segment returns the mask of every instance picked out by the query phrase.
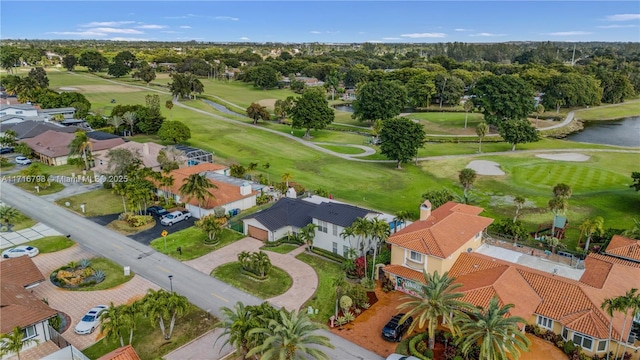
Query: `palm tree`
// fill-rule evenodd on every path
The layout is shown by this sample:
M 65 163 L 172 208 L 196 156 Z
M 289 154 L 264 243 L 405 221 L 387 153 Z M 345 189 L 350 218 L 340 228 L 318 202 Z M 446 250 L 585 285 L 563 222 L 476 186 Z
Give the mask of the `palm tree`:
M 519 195 L 516 195 L 514 198 L 514 204 L 516 205 L 516 209 L 515 214 L 513 219 L 513 223 L 515 223 L 516 222 L 520 211 L 524 206 L 525 202 L 526 204 L 526 200 L 523 196 Z
M 169 176 L 162 176 L 159 181 L 159 184 L 163 190 L 163 195 L 165 200 L 165 204 L 169 203 L 168 202 L 168 189 L 173 186 L 175 182 L 175 178 L 171 175 L 167 175 Z
M 358 242 L 360 251 L 359 256 L 364 256 L 364 272 L 366 277 L 367 271 L 367 263 L 366 254 L 369 248 L 371 233 L 371 223 L 368 219 L 364 218 L 358 218 L 352 223 L 353 233 L 358 236 L 359 241 Z M 365 240 L 367 241 L 367 245 L 365 245 Z
M 169 110 L 170 114 L 170 120 L 172 120 L 172 113 L 171 111 L 174 105 L 172 100 L 167 100 L 165 103 L 165 107 Z
M 587 238 L 584 250 L 587 252 L 589 251 L 589 245 L 593 234 L 597 234 L 602 235 L 604 232 L 604 219 L 599 216 L 590 219 L 586 219 L 580 226 L 581 236 L 583 231 L 586 234 Z
M 260 252 L 252 253 L 251 260 L 259 276 L 264 277 L 268 274 L 272 266 L 270 259 L 266 253 L 262 251 L 258 251 Z
M 137 300 L 131 304 L 123 307 L 121 315 L 122 322 L 129 328 L 129 344 L 133 344 L 132 343 L 134 332 L 137 326 L 138 319 L 142 313 L 142 300 Z
M 535 108 L 536 118 L 536 126 L 537 128 L 538 120 L 539 116 L 543 114 L 545 110 L 544 106 L 542 104 L 538 104 Z
M 164 304 L 167 308 L 171 316 L 170 325 L 167 340 L 171 338 L 175 323 L 178 316 L 182 316 L 190 307 L 189 301 L 187 297 L 176 292 L 166 292 L 166 300 Z
M 397 232 L 398 224 L 403 224 L 412 217 L 409 211 L 403 210 L 398 212 L 397 212 L 395 217 L 394 220 L 394 233 L 396 233 Z
M 282 176 L 282 181 L 285 182 L 287 189 L 289 186 L 289 180 L 290 182 L 293 178 L 293 176 L 289 173 L 284 173 Z
M 333 349 L 334 347 L 326 336 L 314 334 L 316 330 L 322 329 L 322 326 L 310 320 L 306 313 L 295 310 L 290 312 L 285 309 L 280 309 L 277 319 L 270 319 L 265 327 L 256 328 L 249 331 L 249 335 L 265 335 L 264 341 L 251 349 L 247 355 L 252 356 L 260 354 L 260 359 L 265 360 L 290 360 L 302 358 L 304 353 L 315 359 L 323 359 L 330 360 L 329 356 L 315 346 L 323 346 Z
M 381 119 L 377 119 L 372 123 L 371 130 L 372 130 L 372 134 L 375 138 L 374 144 L 378 144 L 379 136 L 383 128 L 383 122 Z
M 6 223 L 7 229 L 10 227 L 12 221 L 19 217 L 20 216 L 20 212 L 16 209 L 12 207 L 8 206 L 1 206 L 0 209 L 0 219 Z
M 270 183 L 270 176 L 268 172 L 268 170 L 270 167 L 270 163 L 266 162 L 264 165 L 263 163 L 263 167 L 267 173 L 268 177 L 268 183 Z
M 459 174 L 459 180 L 464 189 L 464 199 L 466 204 L 470 203 L 469 202 L 468 197 L 468 191 L 473 185 L 477 179 L 477 175 L 476 171 L 470 168 L 464 168 Z
M 339 317 L 338 316 L 339 306 L 339 300 L 343 294 L 344 290 L 347 285 L 347 283 L 344 277 L 344 274 L 341 274 L 341 275 L 333 279 L 332 284 L 332 288 L 333 286 L 336 290 L 335 312 L 334 313 L 335 318 Z
M 115 306 L 112 301 L 109 306 L 100 316 L 100 331 L 104 333 L 105 337 L 111 341 L 116 341 L 118 338 L 121 346 L 124 346 L 124 343 L 122 331 L 126 320 L 124 315 L 123 306 Z
M 370 224 L 371 229 L 371 234 L 375 242 L 373 258 L 371 279 L 374 280 L 375 276 L 376 263 L 377 254 L 382 244 L 389 238 L 390 234 L 390 229 L 389 224 L 377 217 L 372 220 Z
M 313 244 L 315 236 L 315 231 L 317 227 L 314 223 L 309 223 L 300 229 L 301 240 L 306 244 L 307 244 L 307 246 L 311 251 L 313 248 Z
M 258 167 L 258 163 L 256 162 L 252 162 L 248 165 L 247 170 L 249 172 L 252 182 L 254 179 L 254 172 L 257 167 Z
M 351 238 L 355 236 L 354 230 L 353 227 L 345 227 L 341 233 L 340 232 L 340 236 L 344 239 L 347 239 L 349 242 L 351 250 L 352 249 L 354 248 L 353 244 L 351 242 Z
M 559 238 L 555 236 L 551 236 L 547 238 L 546 237 L 546 241 L 549 246 L 551 246 L 552 252 L 555 254 L 558 246 L 565 247 L 567 246 L 565 244 L 561 242 Z
M 559 198 L 568 199 L 572 196 L 572 191 L 571 186 L 563 183 L 558 183 L 555 187 L 554 185 L 553 192 L 554 196 Z
M 638 288 L 632 288 L 625 293 L 625 295 L 619 296 L 613 300 L 616 305 L 616 310 L 624 313 L 624 317 L 622 329 L 620 333 L 620 338 L 619 343 L 624 343 L 623 358 L 626 351 L 628 343 L 624 337 L 625 330 L 628 316 L 630 311 L 633 318 L 637 314 L 640 303 L 640 294 L 637 294 Z M 614 359 L 618 359 L 618 354 L 620 347 L 618 346 L 615 354 Z
M 114 130 L 115 134 L 118 134 L 118 130 L 119 128 L 123 123 L 122 117 L 115 115 L 108 119 L 108 123 L 114 127 Z
M 90 170 L 89 161 L 91 156 L 91 152 L 92 144 L 91 140 L 84 131 L 78 131 L 75 133 L 75 137 L 68 146 L 70 150 L 70 155 L 80 155 L 84 162 L 85 166 L 84 170 Z
M 241 359 L 245 359 L 246 355 L 254 345 L 248 332 L 255 327 L 256 322 L 254 316 L 250 311 L 250 307 L 245 306 L 242 302 L 237 302 L 234 306 L 234 310 L 224 307 L 220 308 L 222 315 L 222 320 L 215 324 L 215 328 L 220 328 L 224 330 L 215 341 L 221 338 L 227 336 L 222 346 L 228 344 L 234 346 Z
M 334 100 L 335 93 L 338 87 L 340 82 L 340 78 L 339 74 L 337 70 L 332 70 L 328 76 L 327 75 L 325 85 L 330 88 L 332 96 L 332 100 Z
M 186 197 L 188 202 L 195 197 L 198 202 L 199 213 L 199 217 L 201 217 L 202 203 L 210 197 L 214 197 L 213 196 L 208 189 L 214 189 L 218 187 L 208 180 L 205 175 L 197 174 L 192 174 L 183 180 L 183 185 L 179 188 L 179 192 Z
M 510 304 L 500 307 L 498 297 L 494 296 L 490 301 L 487 308 L 478 307 L 474 308 L 468 316 L 462 316 L 456 317 L 456 324 L 459 328 L 461 336 L 458 340 L 461 345 L 461 349 L 463 353 L 468 354 L 470 349 L 475 345 L 479 345 L 480 350 L 480 354 L 479 358 L 488 360 L 499 359 L 509 359 L 518 360 L 520 356 L 520 351 L 527 351 L 530 344 L 529 340 L 524 333 L 519 330 L 518 323 L 525 324 L 525 319 L 515 316 L 509 316 L 509 310 L 516 305 Z
M 416 326 L 423 327 L 428 322 L 429 349 L 433 349 L 435 344 L 435 334 L 438 318 L 442 317 L 443 321 L 449 324 L 453 324 L 453 318 L 454 314 L 459 314 L 460 310 L 468 308 L 469 305 L 459 300 L 464 294 L 454 291 L 463 285 L 459 283 L 454 283 L 455 278 L 449 276 L 447 271 L 441 277 L 437 271 L 432 275 L 423 270 L 423 274 L 425 282 L 421 287 L 420 292 L 422 298 L 418 299 L 412 296 L 404 296 L 403 299 L 410 300 L 398 306 L 399 310 L 410 310 L 399 320 L 402 322 L 406 321 L 409 316 L 417 317 L 409 327 L 407 334 L 411 333 Z M 457 332 L 455 327 L 451 326 L 451 331 L 454 336 Z
M 474 107 L 474 105 L 472 101 L 470 100 L 466 100 L 463 106 L 463 107 L 465 111 L 465 123 L 464 127 L 466 130 L 467 126 L 468 112 L 472 110 Z
M 149 289 L 148 292 L 143 299 L 143 307 L 145 315 L 149 318 L 151 322 L 155 324 L 157 322 L 161 330 L 164 339 L 168 339 L 166 332 L 164 320 L 169 316 L 169 308 L 165 305 L 168 292 L 163 289 L 157 290 Z
M 479 138 L 479 153 L 482 153 L 481 146 L 483 138 L 487 135 L 489 131 L 489 127 L 487 123 L 485 122 L 480 122 L 476 127 L 476 133 Z
M 122 118 L 126 124 L 128 124 L 130 127 L 131 136 L 133 135 L 133 131 L 134 125 L 137 119 L 137 117 L 136 113 L 128 111 L 122 115 Z
M 618 304 L 616 302 L 615 298 L 605 298 L 601 305 L 601 309 L 605 311 L 609 315 L 610 319 L 609 330 L 609 335 L 605 350 L 607 355 L 605 359 L 609 360 L 610 356 L 609 348 L 612 337 L 612 332 L 613 320 L 614 312 L 616 312 L 618 308 Z
M 3 356 L 9 353 L 16 353 L 18 360 L 20 360 L 20 351 L 27 345 L 33 342 L 38 343 L 38 339 L 24 339 L 25 335 L 23 331 L 20 327 L 16 326 L 10 333 L 2 334 L 0 336 L 0 356 Z
M 636 218 L 633 219 L 634 224 L 632 228 L 625 230 L 622 235 L 633 239 L 640 239 L 640 219 Z

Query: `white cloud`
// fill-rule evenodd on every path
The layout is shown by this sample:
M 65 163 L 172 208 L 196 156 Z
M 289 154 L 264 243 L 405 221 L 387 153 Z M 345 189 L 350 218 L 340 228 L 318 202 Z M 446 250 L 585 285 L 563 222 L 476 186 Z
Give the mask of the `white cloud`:
M 184 29 L 190 29 L 193 27 L 186 25 L 182 25 L 184 26 L 180 26 L 179 28 Z
M 179 34 L 182 32 L 179 32 L 171 30 L 164 30 L 166 31 L 161 31 L 162 33 L 173 34 Z
M 240 19 L 236 17 L 224 16 L 217 16 L 213 19 L 224 21 L 237 21 Z
M 142 25 L 136 26 L 136 28 L 145 29 L 163 29 L 167 27 L 166 25 L 162 25 L 146 24 L 147 25 Z
M 85 31 L 63 31 L 47 32 L 47 34 L 64 35 L 68 35 L 87 36 L 104 36 L 108 35 L 105 33 L 101 33 L 89 30 Z
M 611 21 L 625 21 L 636 20 L 640 20 L 640 13 L 638 14 L 618 14 L 607 16 L 605 18 L 606 20 Z
M 477 37 L 495 37 L 506 36 L 506 34 L 500 34 L 485 32 L 480 32 L 482 33 L 471 34 L 468 36 Z
M 240 40 L 251 40 L 247 37 L 241 37 Z
M 454 30 L 454 31 L 459 32 L 468 32 L 473 31 L 475 30 L 462 28 L 457 28 L 455 29 Z
M 323 32 L 319 31 L 310 31 L 310 33 L 315 34 L 320 34 Z
M 410 33 L 408 34 L 403 34 L 399 35 L 402 37 L 413 38 L 442 38 L 446 37 L 446 34 L 442 33 Z
M 107 21 L 105 22 L 91 22 L 86 24 L 82 24 L 78 26 L 80 27 L 116 27 L 118 26 L 132 24 L 136 22 L 132 21 Z
M 115 37 L 110 39 L 110 40 L 115 41 L 149 41 L 149 39 L 143 38 L 128 38 L 118 37 Z
M 106 33 L 125 34 L 143 34 L 144 32 L 134 29 L 120 28 L 103 27 L 99 28 L 93 28 L 88 30 L 93 31 L 94 31 L 102 33 Z
M 577 36 L 593 34 L 591 32 L 581 31 L 566 31 L 564 32 L 557 32 L 545 33 L 542 35 L 559 36 Z
M 620 28 L 631 28 L 638 27 L 638 25 L 632 24 L 628 24 L 624 25 L 620 24 L 614 24 L 610 25 L 596 26 L 599 28 L 605 29 Z
M 395 37 L 384 37 L 381 39 L 386 40 L 401 40 L 401 38 Z

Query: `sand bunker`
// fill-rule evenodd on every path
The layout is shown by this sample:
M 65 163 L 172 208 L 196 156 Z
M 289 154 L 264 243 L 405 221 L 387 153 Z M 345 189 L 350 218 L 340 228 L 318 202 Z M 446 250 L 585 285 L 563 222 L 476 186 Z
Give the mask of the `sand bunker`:
M 80 89 L 73 87 L 62 87 L 60 88 L 59 89 L 59 90 L 66 91 L 77 91 Z
M 491 161 L 483 160 L 475 160 L 470 162 L 466 167 L 475 170 L 477 174 L 482 175 L 495 175 L 493 176 L 506 175 L 500 168 L 499 164 L 495 162 Z
M 263 99 L 258 101 L 258 103 L 262 106 L 264 106 L 270 109 L 274 109 L 275 105 L 275 102 L 278 100 L 276 99 Z
M 537 154 L 536 157 L 552 160 L 565 161 L 583 162 L 589 160 L 591 156 L 587 155 L 578 153 L 560 153 L 556 154 Z

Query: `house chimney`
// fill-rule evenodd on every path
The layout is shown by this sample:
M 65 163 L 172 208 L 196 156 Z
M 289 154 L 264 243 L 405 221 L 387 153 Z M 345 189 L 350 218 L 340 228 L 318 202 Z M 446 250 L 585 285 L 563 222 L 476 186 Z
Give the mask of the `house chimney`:
M 143 154 L 145 155 L 149 155 L 149 147 L 148 143 L 143 143 Z
M 428 219 L 431 215 L 431 210 L 432 206 L 429 200 L 425 200 L 420 206 L 420 221 L 424 221 Z
M 251 187 L 250 183 L 245 181 L 242 184 L 240 187 L 240 194 L 243 196 L 249 195 L 251 192 Z

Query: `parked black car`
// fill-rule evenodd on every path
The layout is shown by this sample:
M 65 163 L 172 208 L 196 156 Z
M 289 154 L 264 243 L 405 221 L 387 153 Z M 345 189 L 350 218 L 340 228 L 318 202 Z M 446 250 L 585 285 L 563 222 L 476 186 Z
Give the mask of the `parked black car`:
M 0 154 L 12 153 L 14 152 L 14 148 L 12 147 L 5 147 L 0 149 Z
M 393 316 L 387 324 L 383 327 L 382 332 L 382 337 L 387 340 L 392 341 L 400 342 L 404 333 L 413 322 L 413 318 L 409 317 L 402 323 L 400 323 L 400 319 L 406 314 L 398 314 Z
M 160 206 L 152 206 L 148 208 L 147 207 L 146 213 L 153 216 L 160 218 L 164 217 L 165 216 L 170 213 L 167 210 Z

